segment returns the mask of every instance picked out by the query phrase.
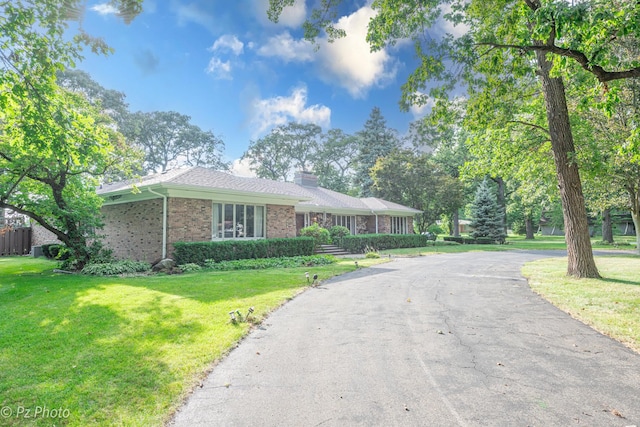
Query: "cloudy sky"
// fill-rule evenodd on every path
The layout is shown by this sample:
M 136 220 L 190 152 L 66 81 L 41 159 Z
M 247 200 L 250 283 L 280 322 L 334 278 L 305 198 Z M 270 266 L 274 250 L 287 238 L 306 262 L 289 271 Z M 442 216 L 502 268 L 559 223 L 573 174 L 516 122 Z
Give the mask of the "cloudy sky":
M 108 57 L 99 57 L 87 52 L 84 61 L 78 65 L 104 87 L 125 92 L 131 111 L 174 111 L 191 116 L 193 123 L 222 137 L 225 142 L 225 159 L 231 161 L 240 158 L 251 141 L 262 136 L 275 126 L 292 121 L 319 124 L 323 129 L 338 128 L 350 133 L 360 130 L 374 106 L 379 106 L 389 126 L 403 133 L 420 112 L 416 110 L 404 113 L 399 110 L 400 86 L 415 65 L 410 43 L 371 53 L 365 39 L 367 24 L 373 13 L 366 1 L 346 1 L 351 7 L 338 22 L 338 26 L 346 30 L 348 36 L 331 44 L 320 38 L 319 49 L 303 40 L 300 27 L 310 10 L 303 0 L 297 0 L 295 7 L 286 9 L 278 25 L 271 22 L 266 17 L 267 0 L 144 0 L 144 12 L 128 25 L 115 17 L 113 9 L 104 2 L 90 2 L 82 26 L 89 34 L 102 37 L 116 52 Z

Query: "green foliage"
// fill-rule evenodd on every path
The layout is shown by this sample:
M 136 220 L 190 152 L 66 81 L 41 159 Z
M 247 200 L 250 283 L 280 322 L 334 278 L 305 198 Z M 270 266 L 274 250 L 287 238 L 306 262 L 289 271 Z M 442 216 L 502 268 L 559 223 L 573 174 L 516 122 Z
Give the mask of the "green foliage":
M 208 259 L 215 262 L 257 258 L 272 258 L 303 255 L 312 255 L 314 248 L 314 239 L 307 237 L 297 238 L 266 239 L 250 240 L 233 240 L 198 242 L 174 242 L 174 259 L 178 265 L 193 263 L 203 266 Z
M 216 262 L 212 260 L 205 261 L 205 268 L 220 271 L 247 270 L 254 270 L 272 268 L 296 268 L 294 267 L 329 265 L 338 261 L 333 255 L 311 255 L 309 256 L 302 256 L 256 259 L 250 259 L 231 261 L 226 261 Z
M 357 136 L 346 134 L 341 129 L 331 129 L 325 134 L 314 160 L 313 171 L 318 177 L 318 185 L 331 190 L 346 194 L 352 190 L 351 175 L 353 165 L 359 149 L 359 140 Z
M 463 193 L 460 181 L 444 172 L 440 166 L 434 160 L 432 155 L 427 153 L 418 154 L 410 150 L 394 150 L 385 157 L 379 159 L 371 170 L 371 178 L 373 182 L 372 190 L 375 196 L 420 210 L 421 214 L 416 215 L 417 231 L 423 232 L 445 213 L 451 212 L 461 207 Z
M 346 250 L 353 253 L 365 253 L 366 249 L 370 248 L 376 251 L 390 249 L 402 248 L 421 247 L 427 246 L 429 243 L 427 236 L 418 234 L 410 235 L 388 234 L 368 234 L 364 235 L 352 235 L 346 236 L 342 239 L 341 246 Z
M 486 178 L 477 189 L 476 196 L 471 208 L 472 212 L 472 217 L 471 226 L 475 230 L 470 234 L 474 239 L 483 238 L 487 238 L 493 241 L 503 242 L 506 236 L 504 232 L 503 223 L 503 215 L 494 195 L 491 191 Z
M 330 239 L 333 244 L 339 244 L 339 243 L 342 238 L 351 234 L 350 230 L 346 227 L 342 226 L 333 226 L 329 229 Z
M 309 169 L 318 150 L 322 129 L 314 124 L 289 123 L 275 128 L 267 136 L 251 142 L 247 150 L 243 155 L 243 159 L 248 159 L 252 170 L 261 178 L 284 181 L 288 181 L 291 169 L 307 171 Z
M 142 150 L 145 154 L 143 169 L 143 173 L 163 172 L 178 164 L 185 164 L 191 166 L 200 166 L 222 170 L 228 169 L 228 164 L 222 160 L 222 152 L 224 148 L 224 142 L 211 131 L 205 131 L 191 123 L 191 117 L 172 111 L 166 112 L 157 111 L 153 112 L 138 112 L 128 115 L 122 125 L 121 131 L 134 146 Z
M 440 225 L 436 224 L 431 224 L 427 229 L 427 231 L 433 234 L 437 235 L 444 234 L 445 232 Z
M 329 230 L 319 226 L 316 222 L 310 226 L 300 229 L 300 235 L 313 238 L 316 246 L 324 244 L 329 244 L 331 241 L 330 233 Z
M 355 162 L 354 185 L 359 192 L 359 197 L 369 197 L 373 196 L 373 189 L 374 181 L 370 175 L 370 171 L 379 159 L 384 157 L 400 146 L 400 142 L 396 130 L 387 127 L 386 121 L 378 107 L 374 107 L 371 112 L 369 117 L 364 126 L 363 130 L 358 133 L 359 143 L 359 151 Z
M 75 66 L 74 62 L 80 59 L 82 49 L 87 45 L 95 52 L 104 54 L 111 51 L 104 42 L 82 31 L 72 38 L 66 32 L 69 20 L 82 20 L 82 10 L 77 1 L 63 2 L 52 0 L 25 0 L 18 2 L 3 2 L 0 8 L 0 132 L 0 206 L 27 215 L 53 233 L 65 244 L 76 260 L 79 269 L 88 261 L 87 241 L 101 225 L 99 210 L 102 201 L 94 191 L 99 179 L 111 169 L 126 169 L 130 167 L 130 158 L 124 147 L 122 136 L 113 130 L 111 119 L 88 101 L 84 95 L 60 87 L 56 80 L 58 71 Z M 122 16 L 130 20 L 140 9 L 141 0 L 116 0 L 111 4 L 127 14 Z
M 86 264 L 82 270 L 81 269 L 82 274 L 100 276 L 106 276 L 147 272 L 151 270 L 151 265 L 146 262 L 127 260 L 120 261 L 116 261 L 108 263 Z
M 188 273 L 197 272 L 203 269 L 200 265 L 193 263 L 188 263 L 186 264 L 178 265 L 178 268 L 184 273 Z

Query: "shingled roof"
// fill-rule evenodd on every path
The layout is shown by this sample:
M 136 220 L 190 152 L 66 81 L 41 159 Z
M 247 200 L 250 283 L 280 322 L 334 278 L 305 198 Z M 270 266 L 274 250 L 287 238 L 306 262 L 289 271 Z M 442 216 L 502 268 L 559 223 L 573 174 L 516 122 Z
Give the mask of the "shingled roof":
M 234 192 L 246 194 L 256 194 L 278 196 L 288 200 L 296 200 L 296 209 L 318 212 L 337 210 L 344 211 L 356 211 L 364 213 L 381 213 L 385 212 L 410 215 L 421 212 L 414 209 L 378 198 L 366 198 L 360 199 L 320 187 L 304 186 L 292 183 L 255 178 L 240 177 L 224 172 L 198 167 L 189 167 L 170 170 L 166 172 L 149 175 L 136 180 L 104 184 L 97 190 L 97 194 L 107 197 L 117 194 L 131 193 L 136 188 L 141 190 L 145 188 L 168 187 L 176 187 L 205 190 L 222 190 L 226 192 Z

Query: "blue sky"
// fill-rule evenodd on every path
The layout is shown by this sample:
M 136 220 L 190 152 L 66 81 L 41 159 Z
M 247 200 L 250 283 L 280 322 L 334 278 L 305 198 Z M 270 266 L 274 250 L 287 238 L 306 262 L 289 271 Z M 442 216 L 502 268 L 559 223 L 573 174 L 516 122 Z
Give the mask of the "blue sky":
M 325 129 L 339 128 L 350 134 L 362 128 L 374 106 L 379 106 L 389 126 L 406 133 L 408 124 L 424 112 L 418 109 L 406 113 L 399 110 L 400 86 L 415 65 L 411 44 L 406 43 L 372 54 L 365 40 L 367 22 L 374 14 L 366 2 L 347 1 L 351 6 L 337 24 L 348 32 L 347 38 L 331 44 L 320 38 L 318 50 L 302 39 L 301 24 L 310 12 L 310 6 L 299 0 L 294 7 L 286 9 L 279 24 L 268 21 L 266 14 L 268 0 L 211 1 L 201 0 L 144 0 L 144 12 L 127 25 L 115 16 L 114 11 L 106 2 L 90 1 L 82 26 L 90 35 L 102 37 L 116 52 L 106 58 L 86 52 L 84 61 L 76 66 L 89 73 L 103 87 L 124 92 L 131 111 L 174 111 L 191 116 L 193 122 L 205 130 L 211 130 L 225 141 L 225 159 L 231 162 L 240 158 L 252 139 L 260 138 L 275 126 L 292 121 L 316 123 Z M 236 163 L 236 170 L 247 169 Z

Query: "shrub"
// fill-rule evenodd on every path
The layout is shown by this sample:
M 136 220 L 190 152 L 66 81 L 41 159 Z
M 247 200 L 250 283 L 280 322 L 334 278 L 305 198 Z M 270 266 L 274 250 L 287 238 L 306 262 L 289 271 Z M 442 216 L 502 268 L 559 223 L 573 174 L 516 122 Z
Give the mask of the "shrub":
M 147 272 L 151 269 L 151 265 L 146 262 L 126 260 L 116 261 L 108 263 L 102 263 L 88 264 L 80 271 L 84 274 L 91 275 L 104 276 L 143 272 Z
M 449 242 L 454 243 L 461 244 L 463 243 L 463 239 L 462 237 L 448 236 L 444 236 L 443 239 L 445 242 Z
M 436 224 L 431 224 L 427 229 L 427 231 L 436 235 L 440 235 L 445 233 L 441 226 L 440 226 Z
M 51 259 L 56 259 L 62 261 L 66 260 L 70 257 L 70 253 L 64 244 L 59 244 L 53 243 L 51 244 L 46 244 L 42 245 L 42 251 L 46 258 Z
M 300 236 L 312 237 L 315 241 L 316 246 L 323 244 L 328 244 L 331 242 L 331 238 L 329 230 L 321 227 L 316 223 L 312 225 L 304 228 L 300 230 Z
M 265 239 L 253 240 L 233 240 L 198 242 L 180 242 L 174 243 L 174 259 L 178 265 L 194 263 L 204 267 L 206 259 L 216 262 L 245 259 L 272 258 L 303 255 L 312 255 L 314 248 L 314 240 L 309 237 L 294 238 Z
M 186 263 L 188 264 L 183 264 L 178 266 L 179 269 L 184 273 L 188 273 L 200 271 L 203 269 L 200 265 L 193 263 Z
M 428 241 L 427 236 L 416 234 L 399 235 L 393 234 L 367 234 L 363 235 L 352 235 L 343 237 L 342 241 L 340 246 L 346 250 L 353 253 L 364 253 L 367 246 L 376 250 L 417 247 L 424 247 L 428 245 Z
M 205 263 L 205 268 L 221 271 L 242 270 L 253 270 L 271 268 L 290 268 L 306 266 L 328 265 L 336 262 L 337 260 L 333 255 L 314 255 L 310 256 L 302 256 L 275 258 L 251 259 L 216 262 L 208 259 Z
M 351 234 L 350 230 L 346 227 L 342 226 L 334 226 L 329 229 L 330 238 L 332 243 L 335 244 L 339 244 L 339 243 L 342 238 Z

